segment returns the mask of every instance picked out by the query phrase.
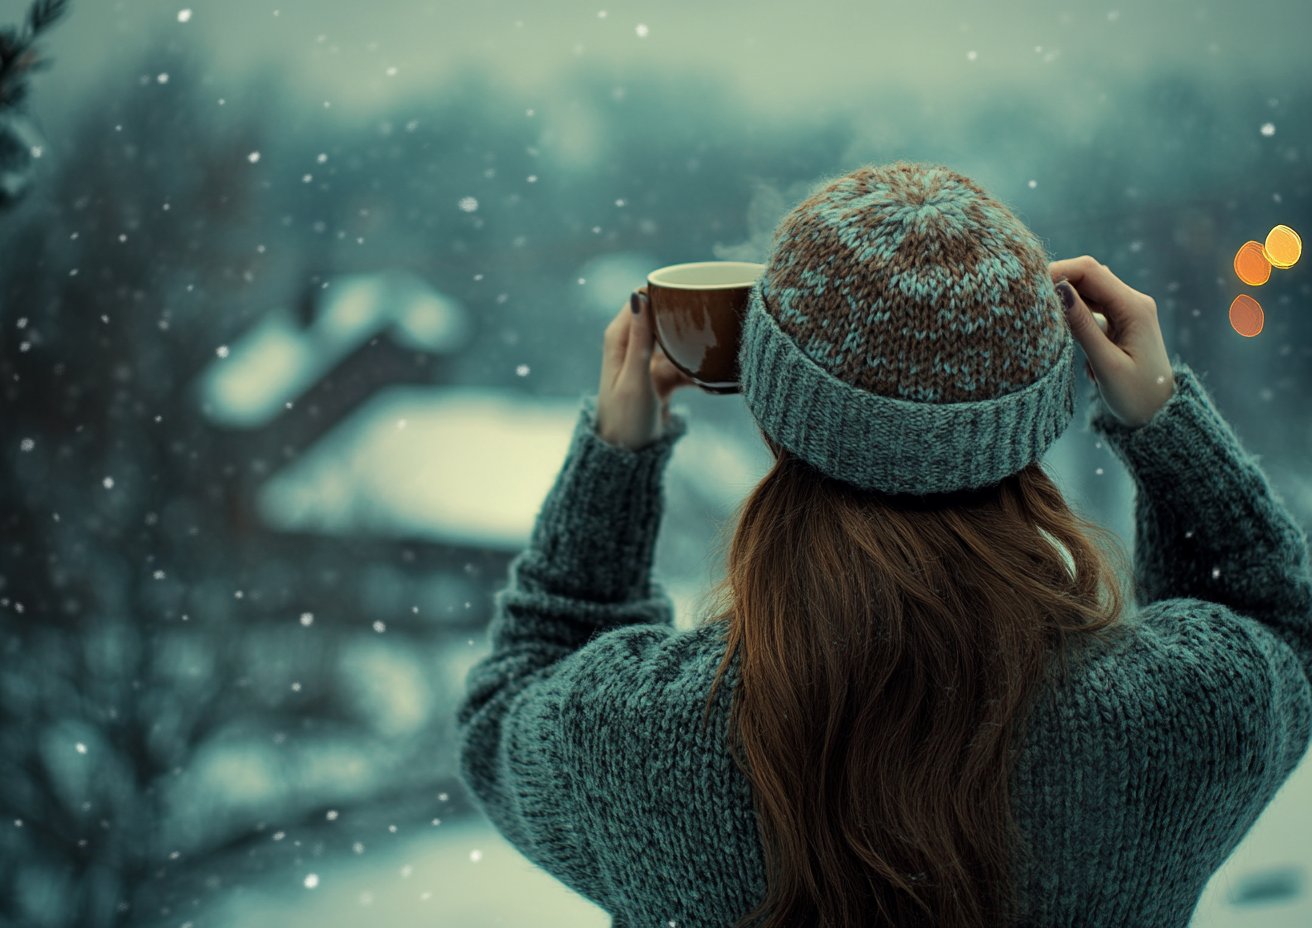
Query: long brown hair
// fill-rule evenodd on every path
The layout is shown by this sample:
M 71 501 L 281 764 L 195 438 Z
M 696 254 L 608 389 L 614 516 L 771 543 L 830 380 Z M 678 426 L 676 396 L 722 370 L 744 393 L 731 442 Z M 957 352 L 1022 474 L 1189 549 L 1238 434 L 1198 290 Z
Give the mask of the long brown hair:
M 724 623 L 727 646 L 708 699 L 706 713 L 735 652 L 742 651 L 740 677 L 731 702 L 728 737 L 735 762 L 751 782 L 767 870 L 767 897 L 734 928 L 760 923 L 761 928 L 869 928 L 873 926 L 960 928 L 1006 924 L 1019 915 L 1019 898 L 1008 865 L 1024 849 L 1011 812 L 1008 786 L 1030 707 L 1050 667 L 1069 674 L 1067 647 L 1073 639 L 1114 627 L 1128 594 L 1124 554 L 1110 533 L 1076 515 L 1038 463 L 981 490 L 918 498 L 886 496 L 830 478 L 767 439 L 776 463 L 742 505 L 718 598 L 721 609 L 706 621 Z

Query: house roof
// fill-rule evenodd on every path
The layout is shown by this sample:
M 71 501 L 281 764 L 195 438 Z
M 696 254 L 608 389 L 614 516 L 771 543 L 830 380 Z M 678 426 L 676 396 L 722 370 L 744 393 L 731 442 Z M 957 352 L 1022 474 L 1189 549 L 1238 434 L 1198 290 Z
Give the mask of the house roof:
M 309 327 L 302 326 L 290 308 L 275 308 L 209 364 L 199 377 L 201 407 L 212 423 L 232 428 L 248 429 L 264 427 L 325 376 L 329 371 L 375 336 L 384 333 L 406 347 L 435 354 L 453 353 L 466 345 L 473 333 L 468 314 L 458 302 L 441 294 L 418 277 L 399 271 L 345 277 L 332 280 L 316 302 L 315 318 Z

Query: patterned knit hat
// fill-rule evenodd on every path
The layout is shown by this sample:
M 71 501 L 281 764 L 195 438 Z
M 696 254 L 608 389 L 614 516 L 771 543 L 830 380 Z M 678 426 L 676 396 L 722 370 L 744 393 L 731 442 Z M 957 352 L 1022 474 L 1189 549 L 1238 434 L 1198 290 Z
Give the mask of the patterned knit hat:
M 739 356 L 741 392 L 757 423 L 772 440 L 832 477 L 884 493 L 939 494 L 993 484 L 1038 460 L 1074 417 L 1074 344 L 1039 241 L 1004 206 L 969 179 L 938 166 L 899 164 L 862 168 L 834 182 L 795 208 L 777 227 L 765 270 L 753 288 Z

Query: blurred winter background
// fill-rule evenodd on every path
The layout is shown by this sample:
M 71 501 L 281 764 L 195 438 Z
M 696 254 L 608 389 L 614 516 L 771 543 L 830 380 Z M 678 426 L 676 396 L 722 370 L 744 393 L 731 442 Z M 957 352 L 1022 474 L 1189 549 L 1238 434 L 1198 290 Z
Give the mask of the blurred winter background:
M 456 778 L 452 715 L 469 665 L 485 653 L 490 604 L 561 462 L 580 396 L 596 390 L 602 329 L 652 268 L 690 260 L 761 260 L 774 224 L 821 179 L 894 158 L 940 161 L 977 179 L 1021 214 L 1056 257 L 1091 253 L 1156 300 L 1168 348 L 1194 366 L 1302 523 L 1312 522 L 1312 281 L 1305 261 L 1247 289 L 1230 266 L 1237 247 L 1280 223 L 1308 233 L 1312 6 L 1305 3 L 854 2 L 431 2 L 427 0 L 82 0 L 40 44 L 54 65 L 34 78 L 27 103 L 0 114 L 0 652 L 0 924 L 18 926 L 416 926 L 607 925 L 603 912 L 528 863 L 487 825 Z M 683 392 L 695 424 L 672 461 L 657 567 L 687 627 L 720 569 L 720 532 L 768 462 L 740 399 Z M 1304 764 L 1202 896 L 1197 926 L 1311 924 L 1312 778 Z M 1122 467 L 1077 423 L 1048 456 L 1068 495 L 1131 543 L 1130 486 Z M 1241 291 L 1261 300 L 1267 325 L 1255 339 L 1231 330 L 1226 309 Z M 0 23 L 20 23 L 28 3 L 0 0 Z

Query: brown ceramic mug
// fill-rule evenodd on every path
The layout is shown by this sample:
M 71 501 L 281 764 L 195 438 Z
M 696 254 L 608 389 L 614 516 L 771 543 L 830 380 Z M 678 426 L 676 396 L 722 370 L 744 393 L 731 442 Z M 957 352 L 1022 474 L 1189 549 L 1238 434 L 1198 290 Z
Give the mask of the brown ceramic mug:
M 675 367 L 689 376 L 704 391 L 714 394 L 731 394 L 740 392 L 737 358 L 743 322 L 746 317 L 751 289 L 766 265 L 727 261 L 710 261 L 666 266 L 648 274 L 646 292 L 653 315 L 656 340 Z

